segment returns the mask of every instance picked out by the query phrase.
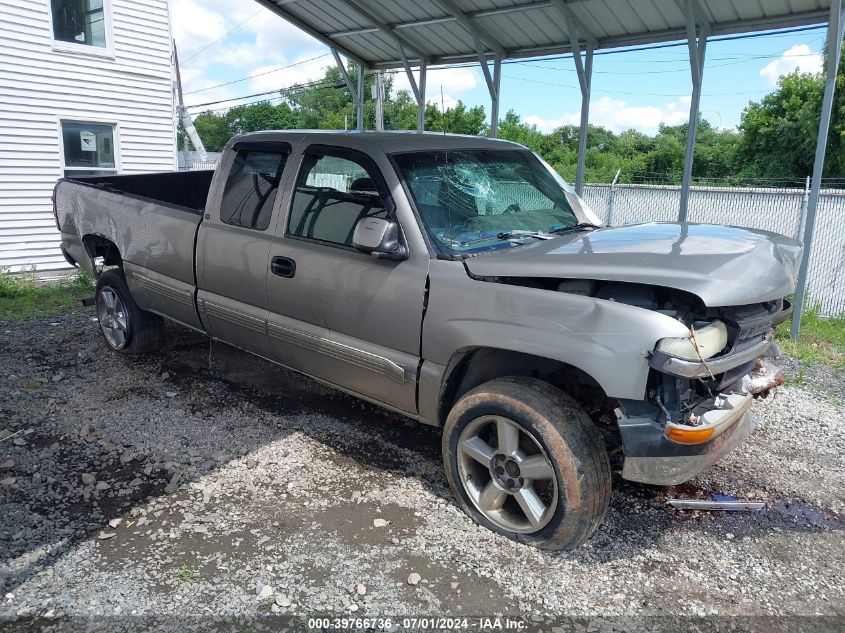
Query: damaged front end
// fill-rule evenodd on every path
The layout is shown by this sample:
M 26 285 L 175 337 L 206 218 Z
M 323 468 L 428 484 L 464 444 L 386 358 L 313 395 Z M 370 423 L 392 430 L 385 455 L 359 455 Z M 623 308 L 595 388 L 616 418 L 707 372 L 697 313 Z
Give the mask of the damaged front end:
M 691 303 L 675 315 L 690 328 L 688 338 L 662 339 L 648 357 L 650 372 L 646 399 L 642 401 L 620 400 L 616 412 L 626 458 L 622 474 L 625 479 L 659 485 L 673 485 L 687 481 L 731 451 L 754 431 L 758 422 L 750 410 L 754 397 L 766 397 L 772 389 L 783 383 L 783 371 L 760 357 L 777 355 L 773 327 L 788 317 L 790 307 L 787 301 L 779 300 L 745 306 L 709 309 Z

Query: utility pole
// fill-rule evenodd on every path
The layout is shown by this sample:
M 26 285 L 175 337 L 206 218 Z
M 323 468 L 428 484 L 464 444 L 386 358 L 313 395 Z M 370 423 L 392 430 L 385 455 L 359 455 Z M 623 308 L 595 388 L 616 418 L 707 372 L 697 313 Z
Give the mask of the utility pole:
M 201 161 L 208 161 L 208 156 L 205 147 L 195 128 L 191 117 L 184 104 L 180 69 L 175 39 L 173 41 L 173 51 L 176 74 L 176 78 L 178 99 L 177 114 L 185 132 L 184 146 L 186 166 L 190 167 L 188 147 L 188 137 L 198 153 Z
M 376 111 L 375 112 L 376 121 L 375 122 L 377 131 L 384 131 L 384 114 L 383 105 L 384 91 L 382 81 L 382 72 L 378 69 L 375 73 L 374 95 Z

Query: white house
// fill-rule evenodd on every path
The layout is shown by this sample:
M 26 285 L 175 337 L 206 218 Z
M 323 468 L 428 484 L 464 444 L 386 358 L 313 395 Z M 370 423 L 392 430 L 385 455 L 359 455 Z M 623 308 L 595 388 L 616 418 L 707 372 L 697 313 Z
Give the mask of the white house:
M 52 212 L 51 193 L 56 180 L 65 175 L 124 173 L 172 170 L 176 168 L 169 0 L 0 0 L 0 266 L 15 270 L 27 269 L 48 270 L 68 267 L 59 249 L 59 238 Z

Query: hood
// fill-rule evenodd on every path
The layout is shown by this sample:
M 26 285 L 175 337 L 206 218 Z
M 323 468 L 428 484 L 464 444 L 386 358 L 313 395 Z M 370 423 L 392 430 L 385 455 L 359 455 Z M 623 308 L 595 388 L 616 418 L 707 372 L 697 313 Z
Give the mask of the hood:
M 474 276 L 556 278 L 626 282 L 673 288 L 695 294 L 709 307 L 752 304 L 782 298 L 792 292 L 799 267 L 802 248 L 798 241 L 771 232 L 718 225 L 669 223 L 647 223 L 594 230 L 482 254 L 465 260 L 466 268 Z

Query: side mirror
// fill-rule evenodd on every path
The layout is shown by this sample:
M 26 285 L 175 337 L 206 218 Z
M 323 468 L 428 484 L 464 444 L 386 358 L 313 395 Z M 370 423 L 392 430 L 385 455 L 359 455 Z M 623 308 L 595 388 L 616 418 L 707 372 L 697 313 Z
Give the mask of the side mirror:
M 381 218 L 370 217 L 358 221 L 353 232 L 353 245 L 358 251 L 369 254 L 377 258 L 393 260 L 404 260 L 408 258 L 407 248 L 401 243 L 399 225 L 394 221 Z

